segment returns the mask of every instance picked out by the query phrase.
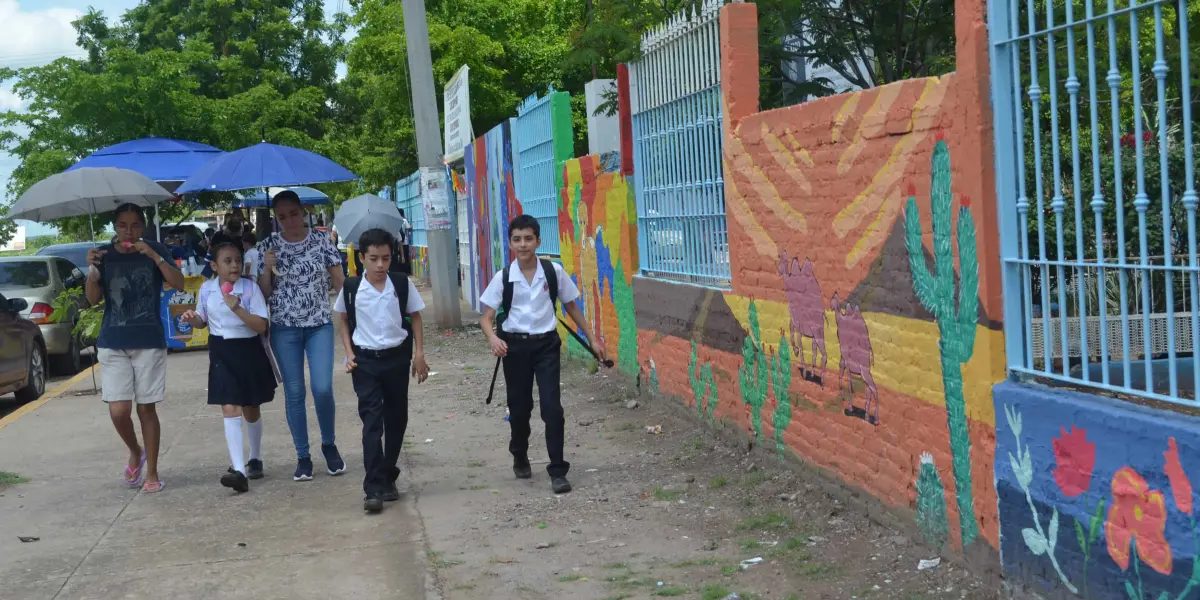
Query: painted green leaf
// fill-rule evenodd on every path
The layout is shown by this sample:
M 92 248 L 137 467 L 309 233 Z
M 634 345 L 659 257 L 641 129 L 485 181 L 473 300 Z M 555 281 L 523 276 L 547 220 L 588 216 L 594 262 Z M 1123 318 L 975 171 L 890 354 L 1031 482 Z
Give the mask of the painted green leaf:
M 1103 518 L 1104 513 L 1103 511 L 1106 499 L 1102 498 L 1098 504 L 1095 512 L 1091 519 L 1089 526 L 1089 534 L 1088 539 L 1089 545 L 1097 538 Z
M 1125 589 L 1128 595 L 1131 600 L 1141 600 L 1135 590 L 1132 584 L 1127 580 L 1125 582 Z
M 1025 542 L 1030 551 L 1036 556 L 1040 556 L 1046 553 L 1048 549 L 1046 540 L 1042 534 L 1031 528 L 1026 528 L 1021 531 Z
M 1087 549 L 1090 544 L 1089 543 L 1087 537 L 1079 520 L 1077 518 L 1074 523 L 1077 540 L 1082 551 L 1087 555 Z
M 1056 508 L 1054 508 L 1052 514 L 1047 533 L 1048 537 L 1048 549 L 1052 554 L 1056 546 L 1059 522 L 1059 516 Z

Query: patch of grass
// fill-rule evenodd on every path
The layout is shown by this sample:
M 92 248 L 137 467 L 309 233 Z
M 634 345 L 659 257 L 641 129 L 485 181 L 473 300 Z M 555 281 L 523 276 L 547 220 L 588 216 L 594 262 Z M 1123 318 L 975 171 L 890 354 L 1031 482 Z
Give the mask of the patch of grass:
M 619 593 L 621 594 L 612 595 L 605 598 L 604 600 L 625 600 L 631 597 L 631 594 L 623 593 Z
M 623 570 L 621 569 L 627 570 L 631 568 L 625 563 L 612 563 L 604 566 L 605 569 L 616 570 Z
M 633 431 L 635 430 L 637 426 L 634 422 L 627 422 L 618 427 L 618 430 L 626 432 Z
M 472 584 L 459 584 L 452 589 L 457 590 L 473 590 L 476 586 Z
M 436 570 L 444 569 L 447 568 L 462 564 L 462 562 L 460 561 L 443 558 L 441 552 L 427 551 L 427 557 L 432 567 Z
M 722 476 L 716 476 L 711 479 L 708 486 L 712 489 L 719 489 L 725 487 L 728 483 L 727 478 Z
M 739 541 L 739 547 L 744 550 L 755 550 L 765 546 L 766 545 L 757 540 L 749 539 Z
M 480 468 L 486 466 L 486 462 L 476 460 L 472 460 L 467 463 L 467 467 L 474 468 Z
M 826 565 L 818 563 L 803 563 L 796 572 L 800 577 L 808 579 L 820 579 L 837 576 L 838 572 L 838 568 L 834 566 Z
M 730 594 L 730 590 L 726 586 L 719 584 L 710 584 L 703 587 L 701 591 L 701 600 L 722 600 Z
M 585 576 L 575 573 L 571 574 L 565 575 L 559 577 L 559 582 L 573 582 L 583 580 Z
M 539 529 L 546 529 L 548 525 L 544 522 L 537 522 L 535 526 Z
M 604 580 L 611 586 L 620 590 L 630 590 L 644 588 L 654 584 L 651 581 L 635 577 L 630 574 L 625 574 L 621 575 L 616 575 L 608 577 Z
M 667 597 L 674 597 L 686 595 L 689 591 L 685 588 L 676 586 L 665 586 L 655 589 L 651 594 L 652 596 Z
M 686 448 L 694 452 L 699 452 L 703 451 L 705 447 L 703 439 L 696 437 L 697 438 L 692 438 L 685 443 L 685 448 Z
M 468 487 L 467 489 L 471 491 L 477 491 L 486 489 L 487 487 L 486 485 L 478 484 L 477 485 L 473 485 Z
M 684 493 L 682 490 L 670 489 L 666 489 L 662 487 L 656 487 L 653 493 L 655 499 L 659 501 L 672 501 L 676 499 Z
M 28 482 L 29 479 L 14 473 L 0 471 L 0 485 L 14 485 Z
M 739 565 L 726 565 L 721 568 L 722 575 L 726 576 L 730 576 L 736 573 L 739 569 Z
M 747 488 L 755 488 L 765 482 L 770 480 L 773 476 L 772 474 L 764 470 L 756 470 L 748 474 L 742 481 L 742 485 Z
M 792 527 L 792 521 L 790 517 L 779 513 L 772 512 L 749 518 L 739 522 L 737 525 L 737 529 L 745 531 L 750 530 L 784 529 Z
M 793 551 L 807 547 L 807 541 L 799 537 L 791 537 L 782 544 L 782 549 L 788 551 Z
M 676 568 L 685 568 L 701 566 L 711 566 L 720 564 L 720 560 L 712 558 L 707 558 L 703 559 L 690 559 L 671 565 Z
M 742 499 L 741 504 L 743 508 L 750 509 L 755 507 L 758 503 L 757 499 L 753 496 L 747 496 Z

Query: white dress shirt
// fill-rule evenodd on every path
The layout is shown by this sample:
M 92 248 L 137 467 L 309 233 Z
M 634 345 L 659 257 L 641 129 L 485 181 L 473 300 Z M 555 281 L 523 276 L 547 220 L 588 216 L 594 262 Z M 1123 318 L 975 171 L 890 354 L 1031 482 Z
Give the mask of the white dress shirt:
M 261 254 L 256 248 L 252 248 L 245 252 L 244 261 L 244 265 L 249 267 L 248 271 L 253 278 L 258 275 L 258 267 L 261 261 Z
M 516 260 L 509 265 L 509 280 L 513 282 L 512 305 L 503 324 L 503 331 L 510 333 L 518 333 L 536 335 L 556 330 L 556 312 L 550 301 L 548 283 L 539 259 L 537 269 L 532 281 L 527 281 Z M 580 295 L 578 288 L 558 263 L 552 262 L 557 276 L 558 286 L 558 301 L 564 305 L 578 299 Z M 498 311 L 501 307 L 503 296 L 503 270 L 497 272 L 480 298 L 482 303 Z
M 358 348 L 377 351 L 398 347 L 407 339 L 408 333 L 404 330 L 402 317 L 396 292 L 390 277 L 385 279 L 383 290 L 379 290 L 364 277 L 360 282 L 355 299 L 356 325 L 351 342 Z M 409 315 L 419 312 L 425 308 L 422 298 L 412 282 L 407 280 L 408 292 L 406 311 Z M 334 312 L 347 313 L 343 294 L 339 292 L 333 308 Z
M 227 339 L 251 338 L 259 335 L 245 324 L 224 301 L 219 279 L 215 278 L 204 282 L 200 288 L 196 311 L 200 318 L 207 322 L 210 334 Z M 231 294 L 239 297 L 244 308 L 252 314 L 269 320 L 269 313 L 265 299 L 258 285 L 248 278 L 241 278 L 235 284 Z

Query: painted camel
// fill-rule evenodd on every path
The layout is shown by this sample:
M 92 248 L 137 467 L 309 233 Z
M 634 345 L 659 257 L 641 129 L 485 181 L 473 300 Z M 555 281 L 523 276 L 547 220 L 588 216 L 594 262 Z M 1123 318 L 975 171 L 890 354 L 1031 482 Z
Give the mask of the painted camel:
M 879 399 L 877 387 L 871 374 L 871 368 L 873 364 L 873 352 L 866 324 L 859 307 L 848 303 L 842 305 L 836 291 L 831 300 L 831 307 L 834 312 L 841 355 L 838 383 L 841 389 L 843 376 L 851 384 L 853 376 L 857 375 L 861 377 L 866 387 L 866 400 L 861 413 L 854 406 L 853 386 L 851 386 L 845 409 L 847 415 L 864 417 L 870 424 L 877 424 Z M 845 312 L 841 310 L 844 305 Z
M 805 372 L 805 378 L 822 384 L 828 360 L 824 338 L 826 319 L 823 297 L 810 260 L 806 258 L 801 266 L 798 256 L 788 259 L 787 253 L 781 250 L 778 270 L 783 280 L 790 311 L 790 342 L 795 353 L 799 358 L 799 365 Z M 812 340 L 812 357 L 810 367 L 805 369 L 804 353 L 801 342 L 805 336 Z M 821 355 L 821 366 L 820 377 L 816 378 L 816 366 L 818 351 Z

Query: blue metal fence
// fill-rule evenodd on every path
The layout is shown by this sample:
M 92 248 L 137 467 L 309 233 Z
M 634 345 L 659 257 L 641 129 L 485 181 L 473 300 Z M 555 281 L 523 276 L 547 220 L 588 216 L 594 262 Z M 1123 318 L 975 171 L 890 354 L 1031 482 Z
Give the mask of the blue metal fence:
M 1015 374 L 1192 405 L 1200 382 L 1200 357 L 1193 345 L 1200 336 L 1195 171 L 1187 0 L 1158 0 L 1117 7 L 1113 0 L 1056 3 L 1045 0 L 989 0 L 989 22 L 1006 343 L 1009 370 Z
M 642 41 L 643 59 L 630 65 L 631 83 L 631 105 L 635 170 L 634 182 L 638 219 L 639 247 L 643 274 L 721 286 L 730 285 L 730 267 L 723 179 L 723 130 L 721 117 L 719 11 L 724 0 L 704 0 L 698 12 L 681 11 L 664 26 L 646 35 Z
M 411 175 L 397 182 L 395 187 L 396 191 L 396 206 L 404 211 L 406 217 L 412 226 L 412 239 L 409 246 L 428 247 L 426 230 L 425 211 L 421 195 L 421 184 L 420 171 L 416 171 Z
M 552 99 L 555 93 L 551 87 L 547 94 L 539 99 L 536 94 L 525 99 L 519 107 L 513 130 L 513 147 L 518 168 L 514 174 L 516 193 L 524 213 L 537 218 L 541 229 L 541 243 L 538 249 L 539 254 L 560 255 L 558 216 L 558 186 L 556 182 L 556 163 Z

